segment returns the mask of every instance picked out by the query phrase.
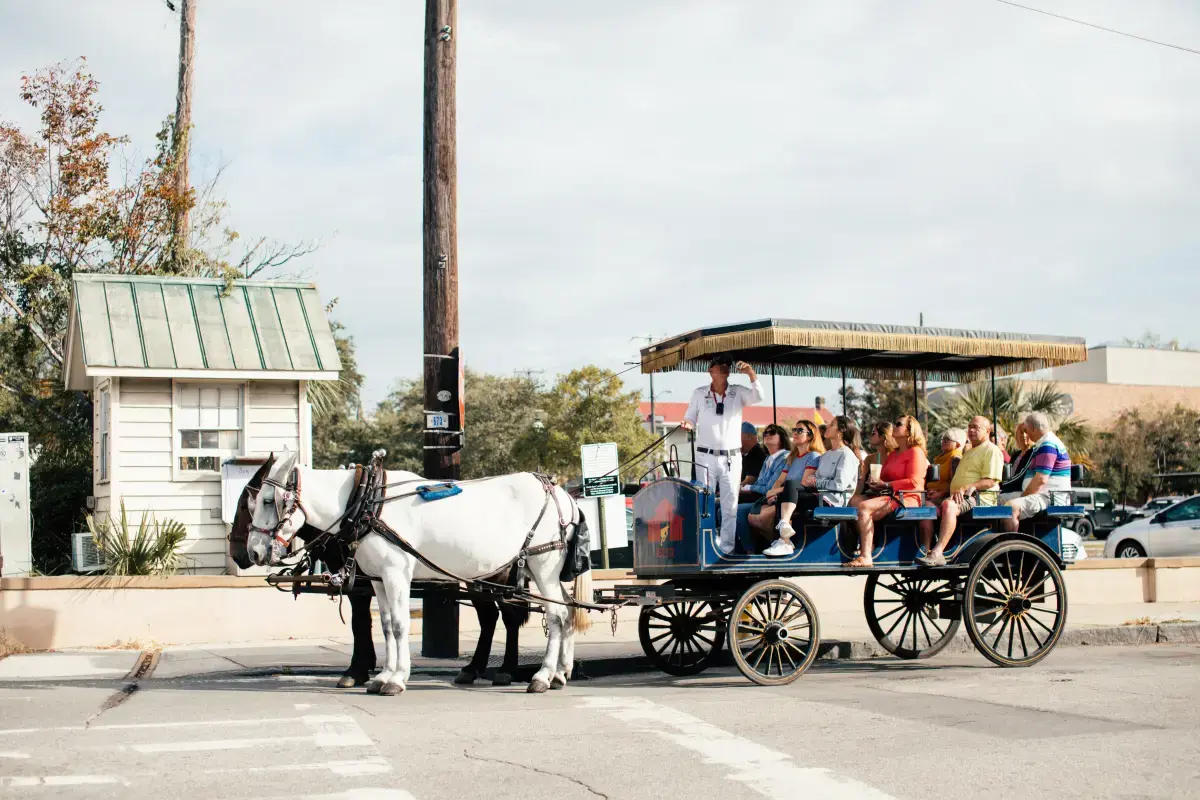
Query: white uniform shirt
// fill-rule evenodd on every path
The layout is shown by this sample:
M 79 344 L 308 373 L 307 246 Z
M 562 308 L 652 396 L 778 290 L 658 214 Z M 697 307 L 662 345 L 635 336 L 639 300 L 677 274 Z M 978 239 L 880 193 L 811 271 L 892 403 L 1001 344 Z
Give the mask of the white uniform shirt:
M 761 382 L 755 379 L 749 387 L 729 384 L 723 397 L 714 393 L 709 385 L 698 388 L 693 392 L 685 417 L 695 428 L 697 446 L 712 449 L 741 451 L 742 408 L 759 403 L 763 399 Z M 724 404 L 723 414 L 717 415 L 716 404 L 723 400 Z

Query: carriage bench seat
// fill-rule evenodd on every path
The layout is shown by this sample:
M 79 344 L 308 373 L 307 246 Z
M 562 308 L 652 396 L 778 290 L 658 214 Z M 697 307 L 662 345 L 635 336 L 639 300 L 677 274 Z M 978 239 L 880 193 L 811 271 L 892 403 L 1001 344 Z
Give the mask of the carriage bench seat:
M 1053 505 L 1048 507 L 1044 513 L 1046 517 L 1057 518 L 1078 518 L 1086 516 L 1086 510 L 1084 506 L 1078 505 L 1073 505 L 1057 506 Z
M 995 505 L 991 506 L 977 506 L 971 509 L 971 517 L 975 520 L 990 520 L 1007 519 L 1012 517 L 1012 510 L 1006 505 Z
M 813 510 L 813 519 L 818 522 L 823 522 L 831 525 L 843 522 L 854 522 L 857 518 L 857 509 L 849 507 L 821 506 Z
M 899 509 L 893 514 L 892 518 L 897 521 L 935 521 L 938 517 L 938 512 L 937 508 L 930 506 L 908 507 L 907 506 Z
M 972 518 L 976 520 L 994 520 L 1011 518 L 1012 510 L 1006 505 L 997 506 L 980 506 L 972 509 Z M 1057 519 L 1062 518 L 1078 518 L 1086 515 L 1086 510 L 1083 506 L 1075 505 L 1067 506 L 1049 506 L 1040 516 Z

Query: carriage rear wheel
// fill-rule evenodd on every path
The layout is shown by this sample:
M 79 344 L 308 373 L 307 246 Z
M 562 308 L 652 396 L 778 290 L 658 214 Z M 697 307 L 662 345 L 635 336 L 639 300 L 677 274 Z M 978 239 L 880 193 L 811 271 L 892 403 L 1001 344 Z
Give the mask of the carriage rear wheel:
M 725 621 L 721 606 L 707 600 L 676 599 L 657 606 L 646 606 L 641 609 L 638 627 L 640 640 L 645 653 L 655 667 L 671 675 L 684 676 L 698 674 L 713 664 L 721 652 L 725 634 Z
M 973 566 L 965 584 L 963 613 L 969 636 L 980 653 L 997 665 L 1007 667 L 1029 666 L 1044 658 L 1055 646 L 1065 626 L 1067 607 L 1066 587 L 1062 574 L 1052 557 L 1038 545 L 1017 541 L 999 543 L 985 551 Z
M 783 685 L 793 682 L 809 667 L 817 655 L 819 644 L 819 622 L 815 607 L 808 595 L 794 585 L 782 580 L 767 580 L 753 586 L 745 592 L 735 605 L 729 621 L 730 648 L 739 670 L 752 681 L 761 685 Z
M 941 617 L 944 609 L 955 606 L 955 591 L 961 583 L 961 576 L 950 578 L 930 578 L 919 575 L 898 573 L 872 573 L 868 578 L 864 594 L 864 611 L 869 628 L 880 645 L 891 654 L 903 659 L 918 659 L 931 657 L 948 645 L 962 624 L 956 612 L 949 619 Z

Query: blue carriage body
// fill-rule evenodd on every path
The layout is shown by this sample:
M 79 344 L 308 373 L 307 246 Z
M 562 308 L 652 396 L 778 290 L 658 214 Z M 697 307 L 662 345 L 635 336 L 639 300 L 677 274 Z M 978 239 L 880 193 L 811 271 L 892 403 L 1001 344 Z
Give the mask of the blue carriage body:
M 819 508 L 816 519 L 798 528 L 794 554 L 780 559 L 759 555 L 727 554 L 718 549 L 715 497 L 703 484 L 680 478 L 663 478 L 645 485 L 634 498 L 633 562 L 635 574 L 640 578 L 762 573 L 766 575 L 842 574 L 842 563 L 853 558 L 857 543 L 853 509 Z M 950 567 L 962 569 L 981 546 L 1000 535 L 1037 539 L 1062 564 L 1062 519 L 1081 516 L 1085 510 L 1079 506 L 1053 506 L 1014 534 L 996 534 L 991 527 L 996 520 L 1008 516 L 1008 508 L 980 508 L 970 517 L 963 516 L 946 552 Z M 876 525 L 874 569 L 890 571 L 914 567 L 914 559 L 923 553 L 919 546 L 918 523 L 924 519 L 936 519 L 936 510 L 931 507 L 903 509 Z

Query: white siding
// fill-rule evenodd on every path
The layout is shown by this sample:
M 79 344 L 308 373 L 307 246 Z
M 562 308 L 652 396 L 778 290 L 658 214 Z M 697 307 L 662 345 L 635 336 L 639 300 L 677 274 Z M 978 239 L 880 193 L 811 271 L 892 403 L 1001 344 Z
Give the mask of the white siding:
M 247 411 L 247 456 L 266 456 L 286 450 L 297 452 L 301 450 L 299 423 L 299 386 L 297 381 L 278 382 L 257 381 L 250 383 L 249 400 Z
M 119 381 L 113 435 L 112 486 L 116 487 L 116 497 L 110 500 L 110 484 L 96 484 L 97 514 L 119 513 L 119 502 L 123 498 L 131 525 L 137 525 L 145 512 L 153 512 L 158 519 L 174 519 L 188 527 L 188 536 L 182 547 L 185 572 L 217 574 L 225 572 L 227 526 L 220 521 L 221 483 L 215 480 L 177 479 L 174 469 L 173 385 L 171 380 L 124 378 Z M 251 381 L 245 396 L 244 455 L 267 455 L 271 452 L 301 451 L 299 385 L 296 381 Z M 97 434 L 93 449 L 99 447 Z

